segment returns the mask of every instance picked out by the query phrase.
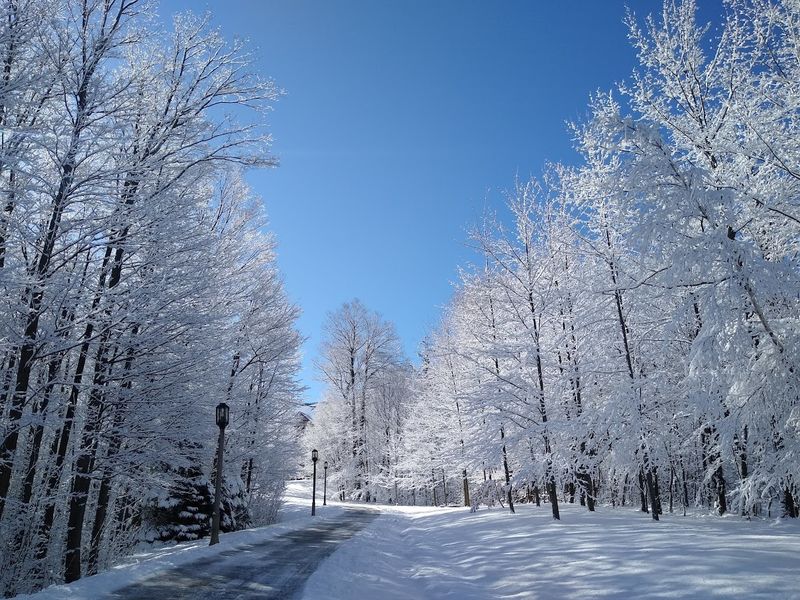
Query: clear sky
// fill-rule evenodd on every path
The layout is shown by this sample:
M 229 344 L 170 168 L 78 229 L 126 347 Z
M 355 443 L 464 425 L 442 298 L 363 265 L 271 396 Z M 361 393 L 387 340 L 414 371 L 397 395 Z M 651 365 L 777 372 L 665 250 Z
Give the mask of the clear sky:
M 465 232 L 488 209 L 502 206 L 502 192 L 512 187 L 516 176 L 538 175 L 547 161 L 571 162 L 576 159 L 565 121 L 584 118 L 589 94 L 598 89 L 608 90 L 631 73 L 636 59 L 623 24 L 624 0 L 517 1 L 463 0 L 343 0 L 161 0 L 160 14 L 167 19 L 178 10 L 210 11 L 225 37 L 249 39 L 256 59 L 254 68 L 287 90 L 270 117 L 280 168 L 251 174 L 249 181 L 264 199 L 278 243 L 279 262 L 290 297 L 304 309 L 298 326 L 306 337 L 302 378 L 308 389 L 306 402 L 316 401 L 322 389 L 313 368 L 326 313 L 355 297 L 396 324 L 409 356 L 415 359 L 419 341 L 435 324 L 457 278 L 457 268 L 470 258 Z M 660 12 L 659 0 L 628 0 L 637 13 Z

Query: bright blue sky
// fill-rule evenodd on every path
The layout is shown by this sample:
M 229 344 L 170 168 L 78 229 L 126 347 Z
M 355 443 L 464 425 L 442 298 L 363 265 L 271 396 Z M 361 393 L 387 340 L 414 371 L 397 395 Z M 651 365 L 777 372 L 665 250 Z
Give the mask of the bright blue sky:
M 481 1 L 162 0 L 160 12 L 165 18 L 177 10 L 210 11 L 225 36 L 247 38 L 255 52 L 257 71 L 287 90 L 270 117 L 275 151 L 281 162 L 280 168 L 251 174 L 249 181 L 264 199 L 279 246 L 279 262 L 289 294 L 304 310 L 298 327 L 307 338 L 302 379 L 309 388 L 306 401 L 317 401 L 321 388 L 313 369 L 326 313 L 355 297 L 395 322 L 409 355 L 414 358 L 421 338 L 435 325 L 441 308 L 450 298 L 458 267 L 469 259 L 465 232 L 489 208 L 502 206 L 502 191 L 513 186 L 515 176 L 539 175 L 546 161 L 575 161 L 565 121 L 584 117 L 589 94 L 598 89 L 607 90 L 630 74 L 636 59 L 626 37 L 623 0 L 517 1 Z M 660 12 L 657 0 L 628 0 L 637 13 Z

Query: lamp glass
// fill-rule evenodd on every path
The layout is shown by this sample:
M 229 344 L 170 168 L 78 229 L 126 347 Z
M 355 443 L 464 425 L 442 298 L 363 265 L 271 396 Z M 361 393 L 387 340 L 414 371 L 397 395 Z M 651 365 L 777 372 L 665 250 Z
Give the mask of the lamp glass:
M 224 402 L 218 404 L 216 408 L 216 423 L 218 427 L 223 428 L 227 426 L 229 422 L 229 406 Z
M 313 449 L 312 452 L 312 461 L 316 462 L 318 459 L 318 451 L 315 449 Z

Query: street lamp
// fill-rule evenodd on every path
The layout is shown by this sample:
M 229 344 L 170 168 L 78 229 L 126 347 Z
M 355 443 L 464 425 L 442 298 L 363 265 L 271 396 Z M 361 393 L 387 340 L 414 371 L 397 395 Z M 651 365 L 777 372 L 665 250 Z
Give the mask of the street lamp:
M 221 489 L 223 465 L 224 441 L 224 431 L 229 422 L 229 407 L 225 402 L 217 404 L 215 413 L 216 423 L 219 428 L 219 433 L 217 453 L 217 464 L 214 501 L 212 517 L 212 524 L 210 545 L 218 544 L 219 540 L 220 514 Z
M 315 448 L 312 451 L 313 474 L 312 495 L 312 506 L 311 515 L 314 516 L 316 512 L 315 507 L 316 485 L 316 465 L 318 458 L 318 452 Z
M 328 503 L 326 502 L 327 498 L 327 476 L 328 462 L 324 461 L 323 465 L 324 471 L 324 483 L 323 500 L 323 504 L 324 506 Z

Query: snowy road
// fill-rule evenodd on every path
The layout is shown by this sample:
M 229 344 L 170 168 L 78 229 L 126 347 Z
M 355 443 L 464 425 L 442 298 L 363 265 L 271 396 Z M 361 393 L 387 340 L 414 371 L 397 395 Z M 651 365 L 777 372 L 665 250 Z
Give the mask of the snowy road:
M 378 511 L 368 509 L 348 508 L 337 518 L 316 523 L 263 542 L 236 546 L 213 557 L 208 557 L 165 571 L 104 596 L 108 600 L 168 600 L 212 598 L 216 600 L 287 599 L 300 596 L 306 580 L 322 561 L 335 551 L 340 543 L 350 538 L 378 516 Z

